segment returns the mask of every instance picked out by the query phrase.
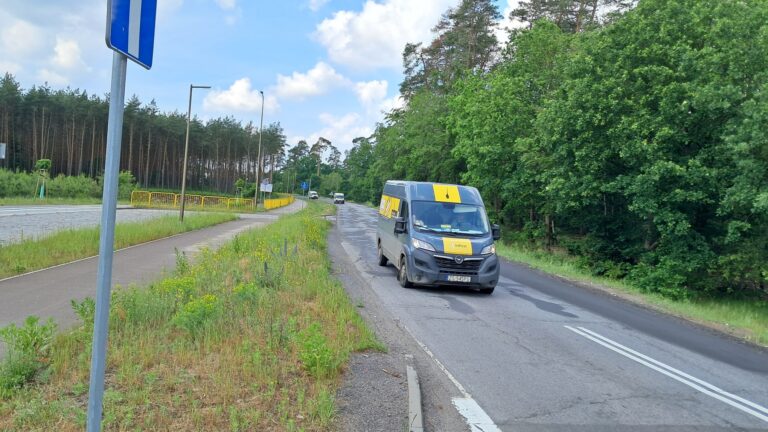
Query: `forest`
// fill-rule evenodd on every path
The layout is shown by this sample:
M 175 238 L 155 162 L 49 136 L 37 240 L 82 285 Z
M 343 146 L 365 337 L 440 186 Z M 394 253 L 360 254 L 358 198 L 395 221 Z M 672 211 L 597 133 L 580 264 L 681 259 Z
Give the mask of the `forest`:
M 766 295 L 768 281 L 768 2 L 757 0 L 642 0 L 638 2 L 606 0 L 524 1 L 511 13 L 526 25 L 510 31 L 509 42 L 500 43 L 493 28 L 501 13 L 491 0 L 465 0 L 445 13 L 433 29 L 434 38 L 430 44 L 408 44 L 403 51 L 404 78 L 400 89 L 406 105 L 387 114 L 372 136 L 358 138 L 342 164 L 343 189 L 351 200 L 377 203 L 383 182 L 390 178 L 469 184 L 480 189 L 492 218 L 505 226 L 505 239 L 565 250 L 578 257 L 596 274 L 626 279 L 644 289 L 679 299 L 703 295 Z
M 768 283 L 768 1 L 753 0 L 528 0 L 510 13 L 522 26 L 498 33 L 499 8 L 493 0 L 462 0 L 436 23 L 430 43 L 408 43 L 403 49 L 402 107 L 388 112 L 371 136 L 357 138 L 343 155 L 331 140 L 301 141 L 289 149 L 279 122 L 264 126 L 262 167 L 279 191 L 298 192 L 303 181 L 324 195 L 338 190 L 357 202 L 377 204 L 385 180 L 396 179 L 468 184 L 480 189 L 492 219 L 504 227 L 506 241 L 569 252 L 595 274 L 624 279 L 646 290 L 679 299 L 702 295 L 767 295 Z M 0 81 L 0 142 L 9 143 L 5 168 L 29 171 L 40 158 L 53 160 L 52 174 L 98 176 L 103 164 L 108 98 L 71 89 L 53 90 L 46 85 L 25 90 L 7 73 Z M 160 113 L 153 101 L 143 103 L 133 96 L 126 105 L 121 164 L 144 187 L 179 188 L 186 116 L 180 112 Z M 193 119 L 190 142 L 190 188 L 234 193 L 237 180 L 255 180 L 258 127 L 226 117 L 205 122 Z
M 38 160 L 49 159 L 52 163 L 49 175 L 81 176 L 96 178 L 100 176 L 104 163 L 109 95 L 101 96 L 70 88 L 54 90 L 46 84 L 23 90 L 12 74 L 6 73 L 0 80 L 0 142 L 7 144 L 6 159 L 0 162 L 0 167 L 12 171 L 32 171 Z M 126 103 L 124 115 L 124 127 L 121 151 L 121 171 L 130 171 L 141 187 L 180 189 L 187 117 L 185 112 L 161 113 L 154 100 L 144 104 L 134 95 Z M 197 190 L 206 190 L 234 193 L 237 179 L 255 182 L 258 153 L 259 126 L 252 123 L 243 124 L 232 117 L 210 119 L 204 123 L 194 117 L 190 124 L 188 187 Z M 270 178 L 282 162 L 286 140 L 280 122 L 263 126 L 262 145 L 262 171 Z

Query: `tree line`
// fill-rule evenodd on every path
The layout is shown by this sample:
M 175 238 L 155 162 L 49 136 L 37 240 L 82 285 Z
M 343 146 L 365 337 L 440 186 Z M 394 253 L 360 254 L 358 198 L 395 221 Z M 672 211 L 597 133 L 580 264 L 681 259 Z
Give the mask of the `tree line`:
M 101 96 L 70 88 L 54 90 L 46 84 L 23 90 L 13 75 L 6 73 L 0 80 L 0 142 L 7 144 L 6 160 L 0 162 L 0 166 L 11 170 L 32 171 L 37 160 L 48 159 L 52 160 L 51 175 L 84 176 L 96 178 L 102 174 L 104 164 L 109 95 Z M 121 151 L 121 170 L 130 171 L 142 187 L 180 189 L 186 127 L 186 113 L 175 112 L 161 113 L 154 100 L 144 104 L 134 95 L 125 105 L 124 127 Z M 190 123 L 189 156 L 187 179 L 189 188 L 227 192 L 235 192 L 234 182 L 238 179 L 255 180 L 258 155 L 259 126 L 250 122 L 245 124 L 231 117 L 219 117 L 203 123 L 195 117 Z M 262 171 L 270 178 L 282 162 L 286 140 L 280 122 L 264 126 L 262 140 Z
M 407 44 L 403 53 L 404 77 L 400 90 L 406 106 L 389 112 L 372 136 L 357 138 L 342 165 L 343 188 L 351 199 L 377 203 L 384 180 L 403 179 L 469 184 L 480 188 L 493 219 L 506 225 L 507 238 L 566 250 L 579 257 L 594 273 L 626 278 L 646 289 L 674 297 L 721 293 L 766 293 L 768 284 L 768 3 L 758 0 L 642 0 L 638 2 L 607 0 L 523 1 L 512 14 L 526 25 L 510 32 L 509 42 L 500 45 L 493 30 L 500 13 L 492 0 L 465 0 L 445 13 L 433 30 L 434 38 L 429 44 Z

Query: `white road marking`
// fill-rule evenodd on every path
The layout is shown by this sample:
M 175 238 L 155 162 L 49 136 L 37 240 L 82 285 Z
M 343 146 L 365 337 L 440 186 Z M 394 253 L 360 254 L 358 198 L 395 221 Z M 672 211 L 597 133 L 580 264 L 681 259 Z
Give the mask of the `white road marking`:
M 472 432 L 501 432 L 501 431 L 492 420 L 477 403 L 474 399 L 468 398 L 453 398 L 452 401 L 458 411 L 467 421 Z
M 764 421 L 768 423 L 768 409 L 760 405 L 725 391 L 707 382 L 692 376 L 679 370 L 629 348 L 583 327 L 576 328 L 566 325 L 564 327 L 617 353 L 667 376 L 705 394 Z
M 460 398 L 456 397 L 452 398 L 452 402 L 460 414 L 464 417 L 472 432 L 502 432 L 487 414 L 472 397 L 464 387 L 436 357 L 427 346 L 420 341 L 410 330 L 408 327 L 401 323 L 398 323 L 413 339 L 426 354 L 435 362 L 438 367 L 456 387 L 463 396 Z

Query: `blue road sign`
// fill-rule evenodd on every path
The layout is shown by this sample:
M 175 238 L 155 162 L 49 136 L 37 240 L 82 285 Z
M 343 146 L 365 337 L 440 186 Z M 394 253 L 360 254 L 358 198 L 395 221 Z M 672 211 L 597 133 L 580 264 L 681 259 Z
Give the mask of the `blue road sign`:
M 157 0 L 108 0 L 108 10 L 106 36 L 106 43 L 108 47 L 125 55 L 145 68 L 150 69 L 152 65 L 156 15 Z
M 301 185 L 301 189 L 305 190 L 309 187 L 308 186 L 306 182 L 302 182 Z

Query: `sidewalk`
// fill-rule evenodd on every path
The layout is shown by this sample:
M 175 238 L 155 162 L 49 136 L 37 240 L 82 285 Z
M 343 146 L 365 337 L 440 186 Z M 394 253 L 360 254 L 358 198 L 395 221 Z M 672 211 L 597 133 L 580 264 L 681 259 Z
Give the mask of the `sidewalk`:
M 12 323 L 20 324 L 31 314 L 45 320 L 52 317 L 61 328 L 67 328 L 76 322 L 76 317 L 72 310 L 70 300 L 81 300 L 86 297 L 95 297 L 96 287 L 97 256 L 10 278 L 0 281 L 0 328 Z M 242 231 L 266 225 L 276 220 L 280 215 L 296 212 L 303 208 L 305 203 L 299 200 L 285 207 L 262 213 L 240 215 L 241 219 L 207 228 L 129 247 L 115 252 L 113 263 L 112 285 L 128 286 L 133 284 L 142 285 L 153 281 L 174 270 L 176 262 L 176 250 L 183 251 L 190 259 L 205 246 L 215 249 Z M 0 357 L 5 354 L 4 344 L 0 343 Z

